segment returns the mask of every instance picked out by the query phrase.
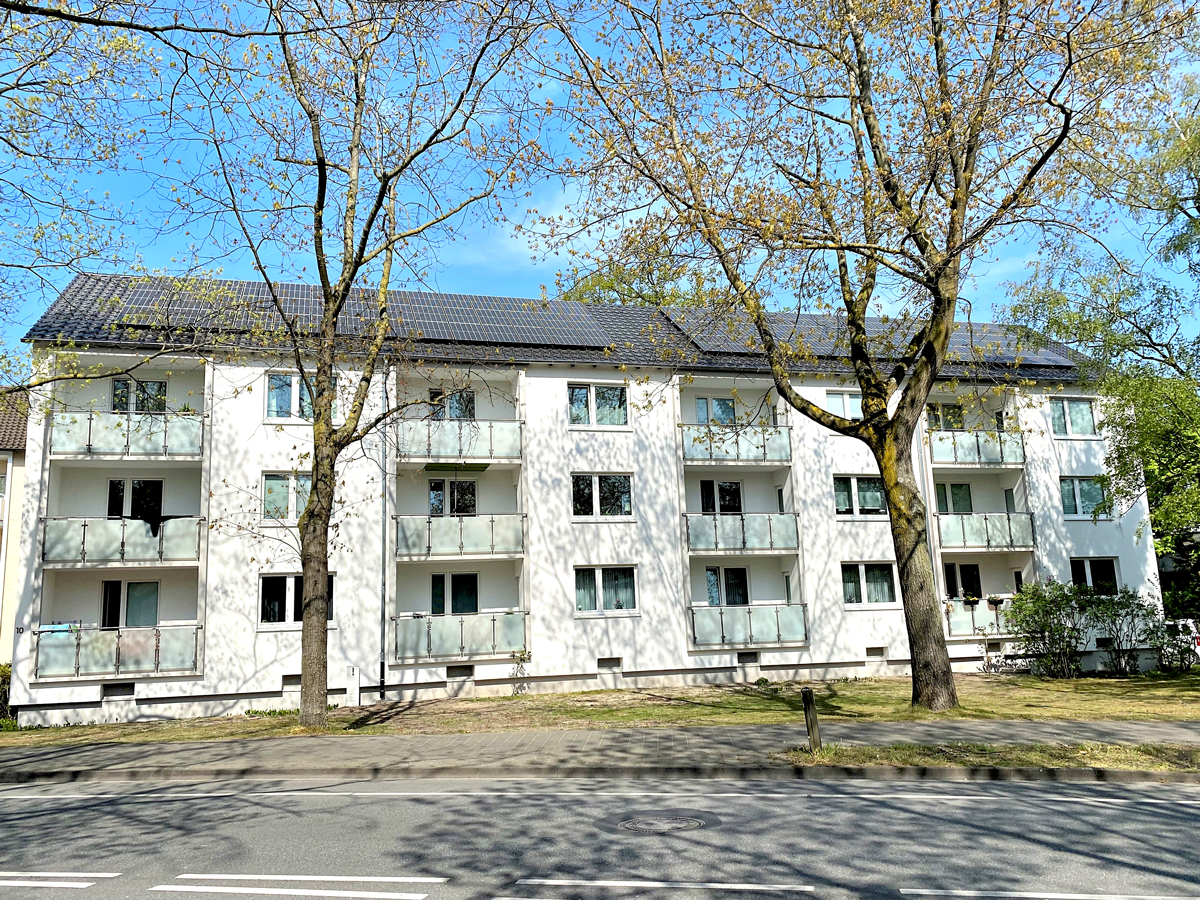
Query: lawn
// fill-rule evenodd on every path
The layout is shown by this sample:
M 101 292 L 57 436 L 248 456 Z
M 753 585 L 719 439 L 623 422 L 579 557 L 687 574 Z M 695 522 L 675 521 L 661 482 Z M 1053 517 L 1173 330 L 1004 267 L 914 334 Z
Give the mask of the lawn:
M 802 722 L 800 683 L 782 683 L 765 686 L 741 685 L 549 694 L 487 699 L 427 700 L 332 711 L 329 733 L 362 734 L 462 733 L 546 729 L 585 729 L 627 727 L 667 727 L 768 724 Z M 910 683 L 905 677 L 812 683 L 822 720 L 899 721 L 951 718 L 990 719 L 994 718 L 1099 720 L 1110 719 L 1200 719 L 1200 675 L 1177 677 L 1097 678 L 1057 681 L 1027 676 L 959 675 L 957 679 L 961 708 L 938 715 L 909 708 Z M 278 715 L 237 715 L 216 718 L 114 725 L 85 725 L 60 728 L 0 732 L 0 746 L 257 738 L 302 733 L 295 714 Z
M 874 747 L 826 745 L 817 755 L 802 749 L 789 751 L 787 759 L 798 766 L 1022 767 L 1043 768 L 1099 768 L 1172 772 L 1200 772 L 1200 748 L 1165 744 L 1146 744 L 1134 746 L 1119 746 L 1095 743 L 1069 746 L 1037 744 L 1002 746 L 957 743 L 931 746 L 904 744 Z

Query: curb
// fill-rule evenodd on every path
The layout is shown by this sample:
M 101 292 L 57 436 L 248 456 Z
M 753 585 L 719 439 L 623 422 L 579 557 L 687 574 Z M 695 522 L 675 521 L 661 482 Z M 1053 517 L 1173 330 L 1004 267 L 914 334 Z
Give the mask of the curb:
M 1 771 L 0 784 L 166 781 L 197 781 L 251 779 L 335 779 L 368 781 L 449 778 L 535 778 L 558 779 L 585 778 L 685 780 L 835 781 L 852 780 L 881 781 L 1114 783 L 1200 783 L 1200 772 L 1183 772 L 1090 768 L 870 766 L 510 766 L 493 768 L 446 766 L 442 767 L 222 768 L 152 768 Z

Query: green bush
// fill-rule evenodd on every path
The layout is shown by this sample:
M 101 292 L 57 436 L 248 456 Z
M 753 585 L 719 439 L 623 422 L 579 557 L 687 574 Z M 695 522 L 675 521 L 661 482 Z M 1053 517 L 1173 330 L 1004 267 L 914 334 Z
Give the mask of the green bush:
M 1156 619 L 1147 631 L 1147 641 L 1156 653 L 1158 670 L 1168 674 L 1181 674 L 1200 664 L 1200 656 L 1197 652 L 1196 639 L 1198 632 L 1191 622 Z
M 1007 626 L 1017 637 L 1023 653 L 1028 656 L 1036 673 L 1056 678 L 1073 678 L 1081 674 L 1081 654 L 1086 637 L 1087 616 L 1080 590 L 1077 586 L 1051 581 L 1045 584 L 1036 583 L 1026 584 L 1014 598 L 1006 614 Z
M 12 719 L 12 713 L 9 705 L 11 676 L 11 664 L 0 664 L 0 720 L 8 719 Z
M 1098 594 L 1089 589 L 1077 588 L 1078 600 L 1084 611 L 1087 624 L 1101 637 L 1107 639 L 1105 649 L 1108 670 L 1115 675 L 1126 676 L 1137 674 L 1140 668 L 1138 647 L 1149 645 L 1152 625 L 1162 621 L 1159 607 L 1141 597 L 1138 592 L 1127 587 L 1121 587 L 1116 594 Z

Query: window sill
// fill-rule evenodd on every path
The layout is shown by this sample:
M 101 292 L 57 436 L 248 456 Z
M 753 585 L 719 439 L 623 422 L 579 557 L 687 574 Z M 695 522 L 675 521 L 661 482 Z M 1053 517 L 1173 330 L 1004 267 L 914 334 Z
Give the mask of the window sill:
M 598 611 L 588 610 L 575 610 L 575 619 L 598 619 L 621 618 L 636 618 L 641 616 L 640 608 L 630 610 L 602 610 Z
M 281 520 L 273 519 L 264 519 L 260 520 L 257 527 L 262 528 L 294 528 L 298 526 L 298 520 Z
M 902 603 L 871 603 L 867 602 L 859 603 L 847 603 L 843 602 L 843 608 L 849 611 L 861 611 L 865 610 L 876 611 L 902 611 L 903 607 Z
M 578 432 L 627 432 L 631 433 L 633 429 L 632 425 L 587 425 L 576 424 L 567 426 L 569 431 Z
M 301 622 L 287 623 L 259 623 L 256 629 L 256 633 L 262 634 L 297 633 L 301 633 L 303 626 Z M 337 630 L 336 622 L 330 622 L 327 626 L 327 631 L 333 631 Z
M 889 522 L 889 515 L 885 512 L 877 514 L 856 514 L 852 515 L 842 513 L 836 514 L 837 521 L 846 522 Z
M 1055 440 L 1072 441 L 1102 441 L 1103 437 L 1099 434 L 1091 435 L 1060 435 L 1056 434 L 1052 436 Z
M 1095 524 L 1115 521 L 1111 516 L 1101 516 L 1093 520 L 1092 515 L 1082 514 L 1064 514 L 1064 520 L 1069 521 L 1094 523 Z
M 572 524 L 634 524 L 639 520 L 634 516 L 600 516 L 578 517 L 573 516 L 571 519 Z

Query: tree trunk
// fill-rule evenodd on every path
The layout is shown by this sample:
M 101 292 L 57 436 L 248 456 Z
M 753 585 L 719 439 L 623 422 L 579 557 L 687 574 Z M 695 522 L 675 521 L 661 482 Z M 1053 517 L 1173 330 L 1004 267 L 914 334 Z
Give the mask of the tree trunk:
M 301 556 L 303 588 L 300 725 L 304 727 L 324 727 L 327 723 L 328 687 L 328 551 L 334 477 L 334 454 L 331 448 L 315 441 L 312 474 L 312 499 L 300 522 Z
M 912 704 L 934 710 L 951 709 L 959 704 L 945 641 L 943 603 L 938 599 L 928 538 L 926 506 L 918 488 L 912 460 L 911 439 L 900 441 L 890 434 L 875 454 L 883 480 L 904 608 L 912 672 Z

